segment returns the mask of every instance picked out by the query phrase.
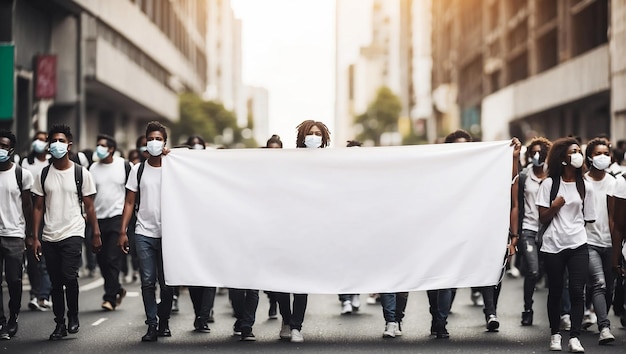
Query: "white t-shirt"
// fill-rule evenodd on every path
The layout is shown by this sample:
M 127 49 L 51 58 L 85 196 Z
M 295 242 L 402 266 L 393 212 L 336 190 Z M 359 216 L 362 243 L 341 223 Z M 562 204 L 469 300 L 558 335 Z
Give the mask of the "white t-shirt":
M 146 160 L 140 183 L 140 205 L 137 214 L 137 219 L 135 233 L 146 237 L 161 238 L 162 235 L 161 224 L 161 167 L 153 167 Z M 141 164 L 138 164 L 133 167 L 126 185 L 127 189 L 134 192 L 138 192 L 137 177 L 138 170 Z
M 77 236 L 84 237 L 85 229 L 85 222 L 78 200 L 77 186 L 74 180 L 74 167 L 72 161 L 72 166 L 65 170 L 58 170 L 51 164 L 45 183 L 45 207 L 44 216 L 43 241 L 52 242 L 58 242 L 73 236 Z M 86 168 L 81 166 L 83 170 L 83 176 L 82 193 L 84 197 L 96 194 L 96 188 L 91 175 Z M 44 196 L 41 184 L 41 179 L 38 175 L 33 183 L 32 193 L 39 196 Z
M 566 202 L 555 215 L 551 221 L 543 236 L 543 243 L 540 251 L 548 253 L 558 253 L 566 249 L 574 249 L 587 243 L 587 236 L 585 228 L 585 220 L 592 221 L 596 219 L 593 186 L 585 180 L 585 187 L 584 216 L 583 213 L 583 204 L 577 189 L 575 182 L 564 182 L 561 178 L 557 197 L 562 195 Z M 550 192 L 553 182 L 550 177 L 543 181 L 539 188 L 536 205 L 539 207 L 544 207 L 549 208 L 551 203 L 550 198 Z
M 619 198 L 626 199 L 626 177 L 625 179 L 622 175 L 616 177 L 616 182 L 614 187 L 613 196 Z
M 24 159 L 22 162 L 22 168 L 29 170 L 33 176 L 33 177 L 38 176 L 40 175 L 42 170 L 47 166 L 49 165 L 49 161 L 47 159 L 43 161 L 41 161 L 35 157 L 33 165 L 29 164 L 28 159 Z
M 522 223 L 522 229 L 538 232 L 539 228 L 539 216 L 538 209 L 536 205 L 536 199 L 540 184 L 543 181 L 535 175 L 533 169 L 529 167 L 526 181 L 525 179 L 524 196 L 524 217 Z
M 5 237 L 14 237 L 25 238 L 25 220 L 22 207 L 22 203 L 21 192 L 18 186 L 15 169 L 16 167 L 14 163 L 8 171 L 0 171 L 0 199 L 2 202 L 0 209 L 0 236 Z M 22 169 L 22 190 L 27 191 L 31 189 L 33 184 L 33 176 L 27 169 Z
M 98 192 L 95 198 L 95 211 L 98 219 L 105 219 L 122 215 L 125 199 L 125 195 L 126 171 L 124 158 L 114 157 L 112 163 L 108 164 L 97 162 L 92 165 L 89 170 L 91 173 Z
M 607 173 L 601 181 L 594 181 L 587 172 L 585 176 L 586 181 L 590 183 L 593 187 L 594 191 L 596 218 L 594 223 L 590 223 L 585 226 L 589 244 L 599 247 L 611 247 L 612 245 L 609 223 L 607 201 L 607 196 L 613 196 L 616 182 L 616 178 Z M 624 179 L 620 175 L 619 178 Z

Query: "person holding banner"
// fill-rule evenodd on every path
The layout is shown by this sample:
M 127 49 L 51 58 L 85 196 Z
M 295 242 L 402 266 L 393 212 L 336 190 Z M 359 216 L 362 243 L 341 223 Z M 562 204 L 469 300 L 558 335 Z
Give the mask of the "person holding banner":
M 560 323 L 561 298 L 564 282 L 563 277 L 567 269 L 571 304 L 571 327 L 568 347 L 571 352 L 585 352 L 579 339 L 584 311 L 584 289 L 589 269 L 589 254 L 585 224 L 594 222 L 596 217 L 593 186 L 583 178 L 582 167 L 584 159 L 578 141 L 573 138 L 563 138 L 554 142 L 547 157 L 548 178 L 544 180 L 539 189 L 536 204 L 539 210 L 539 219 L 545 229 L 541 251 L 543 255 L 549 286 L 547 305 L 551 331 L 550 350 L 557 351 L 562 350 L 561 344 Z
M 282 325 L 278 336 L 282 339 L 288 339 L 292 342 L 303 342 L 304 340 L 301 330 L 306 310 L 308 294 L 293 294 L 293 312 L 291 308 L 291 301 L 289 293 L 276 293 L 277 298 L 282 319 Z M 328 146 L 330 142 L 330 133 L 326 125 L 322 122 L 311 120 L 305 120 L 297 126 L 297 133 L 296 148 L 324 148 Z
M 140 266 L 142 295 L 148 328 L 147 333 L 141 338 L 141 342 L 152 342 L 157 341 L 159 337 L 170 337 L 169 320 L 172 307 L 173 293 L 172 288 L 165 284 L 163 271 L 161 213 L 161 174 L 162 158 L 167 140 L 166 128 L 158 122 L 154 121 L 148 123 L 146 130 L 147 148 L 149 156 L 147 160 L 133 167 L 126 185 L 127 190 L 118 242 L 119 246 L 126 255 L 129 251 L 129 243 L 127 233 L 128 225 L 134 210 L 137 209 L 137 220 L 135 234 L 135 240 Z M 156 281 L 159 282 L 161 302 L 157 304 L 156 297 Z

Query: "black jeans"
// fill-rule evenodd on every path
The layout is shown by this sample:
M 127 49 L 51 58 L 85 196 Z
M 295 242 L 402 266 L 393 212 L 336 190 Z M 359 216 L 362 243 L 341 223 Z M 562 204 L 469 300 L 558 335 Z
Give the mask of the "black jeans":
M 0 286 L 2 282 L 2 272 L 3 270 L 9 293 L 9 308 L 10 314 L 19 314 L 21 305 L 22 289 L 23 258 L 25 247 L 24 239 L 17 237 L 0 237 Z M 0 290 L 0 324 L 6 324 L 6 319 L 4 309 L 4 301 L 1 287 Z
M 293 294 L 294 299 L 293 302 L 293 312 L 291 309 L 290 293 L 275 293 L 279 304 L 279 308 L 283 321 L 283 325 L 290 325 L 291 329 L 301 330 L 306 310 L 308 298 L 308 294 Z
M 561 309 L 561 301 L 564 284 L 564 279 L 563 275 L 566 270 L 568 271 L 569 286 L 569 296 L 571 303 L 571 324 L 570 337 L 574 338 L 580 335 L 581 328 L 584 311 L 584 290 L 585 284 L 588 278 L 589 265 L 589 255 L 587 243 L 575 249 L 567 249 L 555 254 L 543 252 L 545 270 L 548 278 L 549 286 L 548 301 L 547 305 L 549 321 L 552 334 L 559 333 Z
M 200 317 L 204 321 L 208 321 L 210 314 L 211 309 L 213 308 L 216 291 L 216 287 L 189 287 L 188 289 L 193 306 L 195 315 L 196 317 Z
M 81 263 L 81 257 L 83 242 L 83 237 L 79 236 L 73 236 L 57 242 L 51 242 L 43 241 L 42 248 L 45 258 L 52 286 L 51 292 L 55 322 L 59 324 L 65 323 L 64 318 L 66 301 L 67 299 L 67 313 L 68 317 L 74 317 L 78 315 L 78 300 L 79 296 L 78 273 Z
M 485 316 L 486 321 L 490 315 L 497 315 L 497 305 L 499 297 L 501 290 L 502 282 L 501 282 L 494 286 L 478 287 L 483 297 L 484 305 L 483 312 Z
M 255 321 L 255 316 L 259 300 L 258 290 L 244 289 L 237 289 L 229 288 L 229 294 L 232 301 L 232 305 L 236 319 L 234 326 L 234 330 L 251 330 Z
M 101 233 L 102 247 L 99 253 L 96 254 L 97 259 L 104 282 L 104 292 L 103 300 L 110 302 L 114 308 L 116 305 L 116 296 L 120 293 L 121 285 L 119 281 L 119 277 L 123 253 L 117 245 L 121 223 L 121 215 L 112 218 L 104 219 L 99 219 L 98 222 Z

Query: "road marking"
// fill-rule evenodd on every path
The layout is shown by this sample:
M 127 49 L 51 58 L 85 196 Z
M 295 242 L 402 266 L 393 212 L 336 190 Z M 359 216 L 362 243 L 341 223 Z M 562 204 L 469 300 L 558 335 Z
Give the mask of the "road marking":
M 139 297 L 139 292 L 134 292 L 128 291 L 126 295 L 126 297 Z
M 104 280 L 103 278 L 99 278 L 95 280 L 80 287 L 80 291 L 87 291 L 92 290 L 101 286 L 104 284 Z
M 102 323 L 108 319 L 106 318 L 101 318 L 99 319 L 93 323 L 92 322 L 92 326 L 97 326 L 101 324 Z

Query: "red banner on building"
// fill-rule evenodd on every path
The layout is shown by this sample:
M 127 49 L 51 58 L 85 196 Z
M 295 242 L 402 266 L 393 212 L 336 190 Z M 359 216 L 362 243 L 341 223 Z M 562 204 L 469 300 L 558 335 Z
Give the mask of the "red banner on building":
M 40 55 L 36 57 L 36 82 L 35 97 L 38 99 L 53 98 L 56 96 L 57 82 L 56 78 L 57 64 L 57 59 L 56 55 Z

